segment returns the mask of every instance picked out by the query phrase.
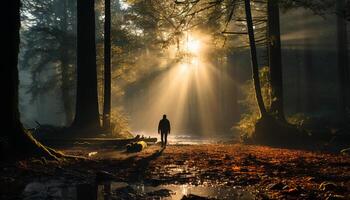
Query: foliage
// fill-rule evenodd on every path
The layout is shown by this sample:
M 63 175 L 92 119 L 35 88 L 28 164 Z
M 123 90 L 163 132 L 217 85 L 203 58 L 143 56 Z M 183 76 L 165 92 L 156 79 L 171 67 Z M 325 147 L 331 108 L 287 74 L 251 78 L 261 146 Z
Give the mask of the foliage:
M 129 119 L 127 118 L 127 114 L 124 112 L 123 112 L 122 108 L 118 107 L 120 108 L 114 108 L 112 111 L 111 115 L 111 119 L 112 135 L 119 138 L 131 138 L 134 136 L 130 133 L 129 126 Z
M 310 10 L 317 15 L 324 16 L 324 15 L 332 13 L 335 5 L 334 0 L 306 0 L 308 1 L 302 0 L 278 0 L 281 8 L 285 11 L 289 10 L 290 9 L 300 8 L 301 7 Z
M 245 114 L 242 114 L 241 118 L 237 125 L 234 128 L 238 130 L 241 134 L 241 139 L 244 141 L 252 136 L 255 130 L 255 125 L 260 117 L 260 113 L 256 101 L 255 92 L 252 80 L 248 80 L 246 84 L 242 86 L 243 98 L 240 102 L 245 109 Z M 262 67 L 259 72 L 261 84 L 261 88 L 264 101 L 266 108 L 269 109 L 271 103 L 270 94 L 271 90 L 269 82 L 269 71 L 268 67 Z
M 311 123 L 310 122 L 311 118 L 304 113 L 297 113 L 293 115 L 292 115 L 288 117 L 287 116 L 287 121 L 291 124 L 297 126 L 299 128 L 301 128 L 305 126 L 305 124 Z
M 29 73 L 31 77 L 31 81 L 26 84 L 19 85 L 31 96 L 31 103 L 47 94 L 49 92 L 54 91 L 62 102 L 58 107 L 62 108 L 67 125 L 72 121 L 74 105 L 74 99 L 76 63 L 76 33 L 75 29 L 76 21 L 76 6 L 74 1 L 64 0 L 52 0 L 48 1 L 40 0 L 33 1 L 27 0 L 23 0 L 21 12 L 21 50 L 19 58 L 19 63 L 20 69 Z
M 23 0 L 21 14 L 22 19 L 21 42 L 22 50 L 20 56 L 20 68 L 30 70 L 32 77 L 32 83 L 28 88 L 28 92 L 32 94 L 33 100 L 39 95 L 54 88 L 58 88 L 63 86 L 68 90 L 74 87 L 76 47 L 76 35 L 74 26 L 75 22 L 75 4 L 69 1 L 65 1 L 62 7 L 62 1 L 57 0 L 45 1 L 41 0 L 33 1 Z M 45 75 L 49 71 L 57 72 L 51 77 L 44 79 L 40 76 Z M 67 84 L 63 82 L 63 76 L 69 76 Z
M 184 33 L 195 29 L 211 33 L 220 45 L 228 43 L 227 48 L 247 47 L 246 36 L 228 35 L 222 35 L 223 31 L 231 31 L 240 30 L 245 32 L 244 11 L 237 0 L 227 0 L 213 1 L 209 0 L 195 1 L 132 0 L 126 0 L 127 9 L 123 9 L 120 0 L 115 0 L 111 2 L 112 15 L 111 39 L 112 59 L 112 111 L 118 120 L 116 127 L 121 127 L 114 132 L 123 132 L 127 123 L 126 117 L 121 117 L 121 109 L 117 107 L 130 86 L 143 81 L 146 77 L 162 70 L 161 65 L 162 59 L 171 59 L 166 57 L 166 48 L 174 48 Z M 75 71 L 76 49 L 75 45 L 76 37 L 75 29 L 76 21 L 76 7 L 74 1 L 64 0 L 38 0 L 34 1 L 23 0 L 22 17 L 23 28 L 22 32 L 23 50 L 21 54 L 21 66 L 31 71 L 33 82 L 27 90 L 35 97 L 56 88 L 73 91 L 75 83 Z M 99 92 L 100 106 L 103 102 L 103 39 L 104 1 L 96 1 L 97 57 Z M 245 93 L 244 105 L 249 113 L 243 116 L 238 126 L 240 130 L 245 130 L 248 134 L 252 133 L 252 125 L 259 115 L 256 105 L 254 91 L 251 86 L 253 81 L 249 81 L 243 89 Z M 262 46 L 266 44 L 266 35 L 265 28 L 266 16 L 265 7 L 266 1 L 252 1 L 252 6 L 256 29 L 257 45 Z M 305 7 L 319 14 L 324 13 L 330 8 L 330 0 L 324 1 L 313 0 L 309 1 L 291 0 L 280 0 L 280 6 L 286 10 L 298 7 Z M 269 105 L 272 100 L 268 98 L 269 90 L 267 68 L 262 68 L 260 74 L 267 79 L 262 81 L 262 92 L 264 96 L 265 104 Z M 51 70 L 56 72 L 48 77 L 43 78 L 46 72 Z M 70 93 L 69 99 L 72 105 L 74 97 L 73 92 Z M 237 21 L 235 25 L 229 24 L 230 21 Z M 66 62 L 66 66 L 62 65 Z

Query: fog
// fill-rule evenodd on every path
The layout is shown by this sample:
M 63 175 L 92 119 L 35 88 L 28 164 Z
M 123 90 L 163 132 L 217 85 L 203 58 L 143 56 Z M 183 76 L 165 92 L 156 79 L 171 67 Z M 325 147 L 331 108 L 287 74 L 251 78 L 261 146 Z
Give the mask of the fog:
M 185 33 L 180 40 L 179 44 L 172 44 L 164 48 L 162 56 L 155 55 L 152 49 L 146 49 L 138 50 L 138 57 L 135 62 L 140 69 L 130 72 L 127 78 L 113 82 L 114 92 L 112 100 L 113 108 L 123 112 L 128 122 L 128 130 L 136 134 L 156 134 L 158 123 L 164 113 L 171 121 L 173 134 L 183 135 L 188 134 L 210 137 L 226 135 L 231 135 L 237 132 L 234 128 L 236 124 L 246 111 L 245 107 L 241 102 L 244 98 L 245 93 L 242 88 L 251 77 L 250 64 L 248 49 L 235 49 L 228 51 L 222 46 L 217 45 L 209 32 L 194 30 Z M 335 16 L 320 17 L 301 9 L 295 9 L 281 12 L 281 25 L 282 53 L 285 95 L 285 103 L 287 115 L 305 112 L 311 115 L 320 115 L 327 118 L 335 117 L 337 110 L 337 91 L 336 52 L 336 37 Z M 22 121 L 26 127 L 33 127 L 37 123 L 58 126 L 68 126 L 60 98 L 63 94 L 59 88 L 55 87 L 45 91 L 39 90 L 34 99 L 29 88 L 34 82 L 32 78 L 36 79 L 37 87 L 45 88 L 46 81 L 57 72 L 53 66 L 33 77 L 28 68 L 20 68 L 20 108 Z M 259 48 L 259 65 L 262 67 L 267 65 L 264 55 L 265 49 Z M 176 55 L 179 48 L 184 54 L 181 61 L 176 60 Z M 123 73 L 122 65 L 112 66 Z M 71 94 L 74 98 L 74 89 Z

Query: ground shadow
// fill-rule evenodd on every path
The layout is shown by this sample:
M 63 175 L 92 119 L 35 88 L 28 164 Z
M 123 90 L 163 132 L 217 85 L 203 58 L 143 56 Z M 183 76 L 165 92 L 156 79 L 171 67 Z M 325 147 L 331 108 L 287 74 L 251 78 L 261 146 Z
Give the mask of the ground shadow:
M 131 169 L 130 174 L 129 181 L 133 182 L 137 182 L 141 181 L 144 177 L 144 175 L 147 170 L 146 170 L 148 167 L 151 161 L 156 159 L 161 156 L 165 148 L 161 148 L 149 156 L 136 160 L 134 160 L 133 165 Z

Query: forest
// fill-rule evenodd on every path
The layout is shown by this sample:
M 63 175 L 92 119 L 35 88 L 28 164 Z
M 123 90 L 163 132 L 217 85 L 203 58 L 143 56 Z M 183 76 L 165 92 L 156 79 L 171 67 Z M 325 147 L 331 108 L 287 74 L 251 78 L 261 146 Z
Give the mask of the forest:
M 180 200 L 231 199 L 243 200 L 264 199 L 350 200 L 350 39 L 350 0 L 5 0 L 1 17 L 5 23 L 3 28 L 2 83 L 6 90 L 2 96 L 4 112 L 3 127 L 0 136 L 0 199 L 23 199 L 27 200 L 48 199 L 98 200 L 127 199 L 176 199 Z

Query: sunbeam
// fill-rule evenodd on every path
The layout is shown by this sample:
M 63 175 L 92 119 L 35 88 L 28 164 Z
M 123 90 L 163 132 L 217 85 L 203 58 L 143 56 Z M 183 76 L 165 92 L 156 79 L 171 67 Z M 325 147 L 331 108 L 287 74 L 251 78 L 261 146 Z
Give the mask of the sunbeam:
M 209 49 L 213 48 L 209 42 L 210 36 L 191 33 L 186 33 L 182 41 L 180 42 L 184 57 L 179 62 L 170 64 L 166 64 L 165 70 L 161 72 L 143 88 L 141 92 L 136 97 L 129 100 L 128 104 L 133 106 L 131 114 L 132 119 L 139 119 L 136 121 L 131 121 L 131 126 L 136 133 L 148 135 L 154 135 L 156 132 L 157 124 L 163 114 L 166 114 L 170 120 L 172 125 L 172 133 L 179 135 L 186 135 L 190 134 L 206 136 L 212 136 L 219 130 L 222 119 L 219 103 L 219 91 L 220 81 L 227 80 L 225 84 L 233 85 L 233 81 L 227 73 L 223 73 L 219 70 L 224 66 L 212 63 L 217 61 L 211 57 Z M 167 61 L 171 63 L 171 57 Z

